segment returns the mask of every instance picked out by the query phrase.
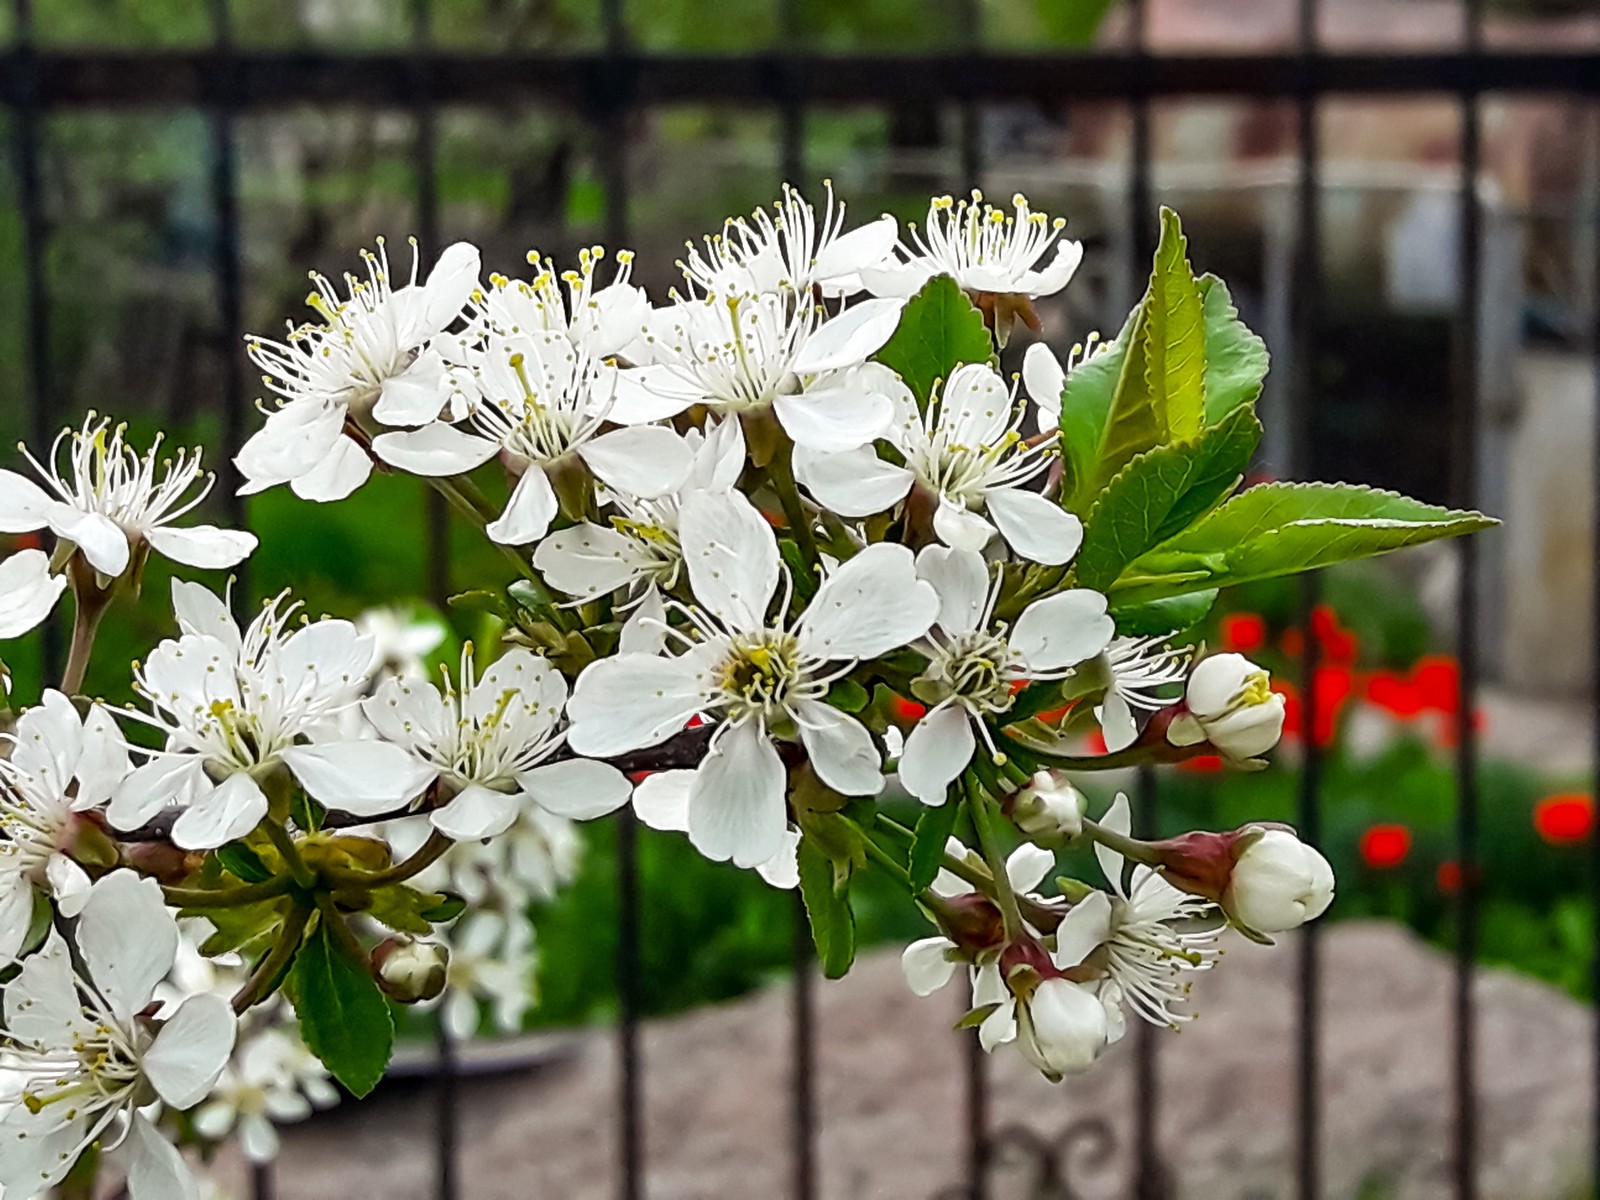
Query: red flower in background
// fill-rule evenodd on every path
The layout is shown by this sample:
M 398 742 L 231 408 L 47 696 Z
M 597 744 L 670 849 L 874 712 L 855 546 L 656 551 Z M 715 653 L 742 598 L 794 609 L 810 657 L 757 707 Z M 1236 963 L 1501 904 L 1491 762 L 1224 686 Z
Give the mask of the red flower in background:
M 1220 755 L 1201 755 L 1179 762 L 1178 769 L 1200 774 L 1219 773 L 1225 768 Z
M 1447 894 L 1453 894 L 1460 890 L 1462 879 L 1462 872 L 1459 864 L 1455 861 L 1447 860 L 1438 867 L 1436 874 L 1436 882 L 1440 891 Z
M 1354 633 L 1342 627 L 1333 608 L 1325 603 L 1314 607 L 1311 617 L 1311 629 L 1319 644 L 1322 658 L 1330 662 L 1344 664 L 1353 663 L 1359 650 L 1358 641 Z
M 1225 615 L 1220 621 L 1220 637 L 1225 649 L 1246 654 L 1256 651 L 1265 645 L 1267 633 L 1265 619 L 1258 614 L 1247 612 L 1238 612 Z
M 1578 793 L 1550 795 L 1538 802 L 1534 809 L 1533 820 L 1536 831 L 1543 840 L 1554 845 L 1568 845 L 1584 841 L 1592 835 L 1595 825 L 1594 801 L 1590 795 Z
M 896 695 L 890 702 L 890 706 L 893 716 L 902 721 L 918 721 L 926 714 L 927 709 L 924 704 L 908 698 Z
M 1335 737 L 1339 717 L 1345 703 L 1354 691 L 1354 675 L 1347 666 L 1319 666 L 1313 674 L 1314 702 L 1312 740 L 1319 747 L 1329 746 Z M 1274 679 L 1272 688 L 1284 695 L 1286 702 L 1284 736 L 1303 737 L 1305 729 L 1304 705 L 1298 689 L 1284 679 Z
M 1378 824 L 1370 827 L 1360 836 L 1359 853 L 1364 864 L 1373 869 L 1390 869 L 1401 865 L 1409 854 L 1412 843 L 1412 834 L 1406 826 L 1395 824 Z

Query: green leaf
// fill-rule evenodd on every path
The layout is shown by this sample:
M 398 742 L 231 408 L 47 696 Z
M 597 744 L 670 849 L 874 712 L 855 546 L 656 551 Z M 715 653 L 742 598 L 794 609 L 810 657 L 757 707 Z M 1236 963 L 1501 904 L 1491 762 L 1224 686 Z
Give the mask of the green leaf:
M 297 953 L 287 986 L 306 1045 L 353 1095 L 359 1098 L 369 1094 L 383 1075 L 393 1050 L 394 1026 L 391 1010 L 365 962 L 359 961 L 332 935 L 325 922 L 321 921 Z
M 286 897 L 250 905 L 203 907 L 181 910 L 179 915 L 186 917 L 204 917 L 213 925 L 213 932 L 201 945 L 202 954 L 211 957 L 237 951 L 247 958 L 257 957 L 269 948 L 283 922 L 285 909 L 289 902 Z
M 827 853 L 809 837 L 801 841 L 798 852 L 800 888 L 818 955 L 826 978 L 840 978 L 848 972 L 855 954 L 855 930 L 854 917 L 848 901 L 848 876 L 843 886 L 836 886 L 835 864 Z
M 947 379 L 959 364 L 993 361 L 993 345 L 982 315 L 952 277 L 941 275 L 930 280 L 906 305 L 896 331 L 875 358 L 897 372 L 914 394 L 920 406 L 926 408 L 937 381 Z
M 959 804 L 956 796 L 950 796 L 942 806 L 924 808 L 916 824 L 913 842 L 910 852 L 908 871 L 913 891 L 920 892 L 930 887 L 942 864 L 946 845 L 954 830 L 959 814 Z
M 831 706 L 848 713 L 859 713 L 865 708 L 870 698 L 865 688 L 858 682 L 849 678 L 841 678 L 830 686 L 826 699 Z
M 1060 443 L 1070 479 L 1064 494 L 1072 498 L 1067 506 L 1081 516 L 1086 515 L 1097 494 L 1095 482 L 1101 444 L 1112 404 L 1143 306 L 1131 312 L 1116 339 L 1068 373 L 1063 391 L 1060 418 Z
M 1132 459 L 1105 487 L 1086 522 L 1083 544 L 1074 562 L 1079 584 L 1102 591 L 1112 586 L 1126 565 L 1151 548 L 1183 531 L 1236 486 L 1258 445 L 1262 430 L 1251 408 L 1238 408 L 1218 425 L 1202 432 L 1196 439 L 1156 447 Z
M 1478 512 L 1462 512 L 1428 505 L 1393 493 L 1353 485 L 1280 483 L 1256 486 L 1232 498 L 1194 526 L 1154 548 L 1129 565 L 1115 584 L 1115 602 L 1120 606 L 1300 572 L 1444 538 L 1472 533 L 1496 525 L 1497 521 Z
M 216 850 L 216 857 L 220 865 L 236 877 L 248 884 L 265 882 L 273 876 L 272 871 L 255 851 L 243 842 L 232 842 Z
M 1219 592 L 1215 588 L 1168 597 L 1139 604 L 1124 605 L 1112 604 L 1110 611 L 1119 635 L 1129 637 L 1166 636 L 1192 628 L 1205 618 L 1215 603 Z
M 445 924 L 458 918 L 467 906 L 464 898 L 452 892 L 438 892 L 430 894 L 435 902 L 418 914 L 433 924 Z
M 1166 440 L 1176 441 L 1197 437 L 1203 425 L 1205 405 L 1206 345 L 1203 297 L 1187 258 L 1187 245 L 1177 213 L 1169 208 L 1161 209 L 1161 234 L 1150 284 L 1151 298 L 1146 349 L 1146 383 Z
M 435 923 L 451 919 L 459 913 L 464 904 L 459 898 L 438 892 L 424 892 L 403 884 L 399 884 L 377 889 L 371 892 L 368 905 L 364 910 L 367 915 L 396 931 L 422 936 L 431 934 Z M 441 912 L 450 913 L 442 917 L 434 914 Z
M 1269 366 L 1269 356 L 1265 343 L 1239 319 L 1228 289 L 1220 278 L 1208 274 L 1198 281 L 1203 298 L 1205 326 L 1205 422 L 1208 426 L 1218 422 L 1239 406 L 1254 403 L 1260 395 Z

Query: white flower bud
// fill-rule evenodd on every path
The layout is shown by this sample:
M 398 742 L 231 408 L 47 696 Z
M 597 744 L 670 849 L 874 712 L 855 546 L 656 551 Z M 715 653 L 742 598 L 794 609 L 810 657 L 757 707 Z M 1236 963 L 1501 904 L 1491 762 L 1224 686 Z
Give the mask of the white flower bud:
M 1333 900 L 1335 881 L 1331 866 L 1319 852 L 1286 829 L 1268 829 L 1252 842 L 1235 861 L 1222 905 L 1231 918 L 1253 930 L 1266 934 L 1289 931 L 1322 914 Z
M 1208 740 L 1223 755 L 1236 761 L 1256 757 L 1273 748 L 1281 737 L 1285 714 L 1285 697 L 1271 691 L 1269 673 L 1240 654 L 1228 653 L 1207 657 L 1195 666 L 1187 682 L 1184 711 L 1168 728 L 1168 738 L 1174 745 L 1185 746 Z
M 1086 797 L 1061 775 L 1048 771 L 1039 771 L 1032 778 L 1029 784 L 1018 792 L 1013 802 L 1012 819 L 1019 830 L 1029 838 L 1066 840 L 1080 836 L 1083 828 L 1083 818 L 1087 805 Z
M 1017 1005 L 1018 1045 L 1026 1059 L 1052 1081 L 1058 1081 L 1067 1074 L 1084 1071 L 1093 1064 L 1108 1043 L 1108 1026 L 1105 1005 L 1091 990 L 1064 978 L 1051 978 L 1041 981 L 1026 999 L 1019 997 Z
M 373 953 L 373 961 L 377 969 L 379 982 L 384 992 L 402 1003 L 414 1003 L 435 998 L 443 991 L 448 976 L 449 950 L 440 943 L 391 938 L 379 945 Z

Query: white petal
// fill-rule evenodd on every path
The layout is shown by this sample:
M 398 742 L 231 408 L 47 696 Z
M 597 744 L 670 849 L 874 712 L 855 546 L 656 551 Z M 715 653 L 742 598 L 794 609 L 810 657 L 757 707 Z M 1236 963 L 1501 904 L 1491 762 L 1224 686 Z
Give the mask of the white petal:
M 494 441 L 467 433 L 448 423 L 436 421 L 418 429 L 382 433 L 373 439 L 373 451 L 385 462 L 400 469 L 428 477 L 452 476 L 470 471 L 488 461 L 499 451 L 499 445 Z
M 375 816 L 410 802 L 431 783 L 436 773 L 417 761 L 399 747 L 368 739 L 291 747 L 280 756 L 311 796 L 328 807 L 361 816 Z
M 63 916 L 74 917 L 80 914 L 90 894 L 91 882 L 86 872 L 78 863 L 66 855 L 58 852 L 51 855 L 46 864 L 46 876 L 56 906 Z
M 1011 421 L 1012 405 L 1010 390 L 1000 375 L 986 363 L 967 363 L 953 370 L 941 393 L 938 415 L 939 426 L 954 443 L 967 446 L 994 445 L 1005 435 Z
M 664 601 L 657 587 L 651 584 L 620 630 L 618 649 L 622 653 L 660 654 L 666 643 L 667 619 Z
M 172 967 L 178 946 L 178 929 L 165 906 L 160 887 L 153 879 L 143 879 L 130 870 L 118 869 L 96 882 L 79 918 L 75 941 L 95 988 L 120 1020 L 128 1024 L 149 1002 L 156 985 Z
M 454 321 L 479 283 L 480 255 L 476 247 L 464 241 L 453 243 L 441 252 L 423 286 L 423 301 L 420 311 L 421 333 L 427 336 L 442 330 Z
M 914 994 L 925 997 L 944 987 L 953 976 L 958 963 L 947 953 L 955 947 L 947 938 L 937 936 L 921 939 L 908 945 L 902 954 L 901 965 L 908 984 Z
M 967 509 L 964 505 L 941 495 L 934 517 L 934 530 L 942 542 L 954 548 L 974 552 L 981 552 L 994 535 L 995 529 L 984 517 Z
M 1063 565 L 1072 559 L 1082 542 L 1083 532 L 1079 519 L 1042 494 L 1009 488 L 994 488 L 985 492 L 985 504 L 989 514 L 1007 542 L 1019 555 L 1044 565 Z
M 1099 592 L 1078 588 L 1058 592 L 1030 604 L 1019 617 L 1009 639 L 1012 649 L 1021 656 L 1026 666 L 1034 670 L 1047 671 L 1076 665 L 1103 652 L 1116 632 L 1114 622 L 1107 614 L 1107 598 Z
M 371 637 L 362 635 L 353 623 L 346 620 L 325 618 L 302 627 L 286 638 L 274 657 L 273 665 L 288 694 L 307 692 L 321 695 L 349 693 L 356 689 L 363 689 L 374 652 L 374 642 Z
M 49 525 L 60 537 L 77 545 L 93 568 L 109 577 L 118 577 L 127 568 L 130 558 L 128 536 L 121 526 L 99 513 L 86 513 L 63 503 L 52 506 L 49 515 Z
M 37 483 L 13 471 L 0 470 L 0 533 L 22 533 L 35 531 L 46 526 L 49 509 L 56 503 Z
M 984 617 L 990 586 L 989 574 L 982 556 L 974 552 L 930 544 L 918 553 L 916 563 L 917 575 L 932 585 L 939 596 L 940 604 L 937 622 L 945 632 L 956 635 L 972 632 L 978 628 Z
M 268 800 L 253 778 L 247 772 L 237 771 L 201 798 L 191 802 L 174 823 L 172 834 L 173 841 L 183 849 L 197 850 L 214 849 L 248 833 L 268 814 Z
M 663 831 L 687 831 L 690 796 L 695 771 L 686 769 L 653 772 L 634 787 L 632 796 L 634 813 L 641 822 L 650 828 Z
M 655 498 L 677 490 L 683 485 L 692 464 L 691 449 L 679 435 L 668 427 L 651 425 L 626 427 L 604 434 L 581 447 L 579 453 L 597 477 L 607 485 L 643 498 Z
M 1052 956 L 1056 965 L 1063 969 L 1079 965 L 1091 953 L 1108 939 L 1111 933 L 1112 905 L 1110 898 L 1105 892 L 1095 890 L 1073 905 L 1058 926 L 1056 933 L 1056 949 Z
M 267 1163 L 276 1158 L 280 1147 L 280 1141 L 272 1122 L 263 1115 L 256 1113 L 246 1113 L 240 1119 L 238 1129 L 239 1146 L 251 1163 Z M 267 1101 L 269 1105 L 277 1098 L 269 1094 Z M 309 1113 L 309 1103 L 306 1108 Z
M 383 381 L 371 415 L 378 421 L 389 426 L 416 426 L 437 420 L 453 389 L 444 361 L 435 353 L 424 351 L 408 369 Z
M 542 468 L 535 463 L 526 469 L 514 488 L 500 517 L 486 526 L 486 532 L 495 542 L 505 545 L 524 545 L 538 540 L 545 535 L 558 510 L 558 502 L 550 483 Z
M 1131 707 L 1116 688 L 1107 690 L 1101 707 L 1097 714 L 1107 750 L 1114 753 L 1131 746 L 1138 736 L 1138 727 Z
M 1008 880 L 1015 891 L 1029 892 L 1037 888 L 1055 864 L 1055 855 L 1050 851 L 1030 843 L 1025 843 L 1017 848 L 1008 858 L 1005 865 Z
M 909 298 L 917 293 L 935 273 L 931 267 L 920 260 L 912 263 L 890 263 L 864 268 L 859 272 L 863 287 L 877 296 Z
M 902 500 L 910 490 L 914 477 L 910 471 L 880 458 L 871 446 L 865 445 L 841 452 L 822 452 L 796 445 L 793 463 L 796 478 L 820 505 L 843 517 L 862 517 L 883 511 Z
M 801 834 L 797 830 L 790 828 L 785 830 L 782 848 L 770 859 L 756 866 L 756 871 L 767 884 L 781 890 L 793 890 L 799 886 L 798 849 Z
M 731 860 L 738 866 L 751 867 L 769 860 L 781 849 L 787 825 L 784 767 L 775 749 L 754 722 L 744 722 L 726 730 L 697 769 L 692 782 L 689 815 L 689 839 L 703 855 L 715 861 Z
M 127 1183 L 129 1200 L 198 1200 L 198 1187 L 180 1152 L 141 1114 L 134 1114 L 130 1137 L 130 1159 Z
M 25 959 L 20 972 L 7 986 L 4 993 L 4 1011 L 7 1037 L 36 1050 L 72 1052 L 74 1037 L 83 1021 L 67 946 L 59 932 L 51 928 L 43 947 Z M 27 887 L 30 906 L 32 889 Z
M 207 992 L 189 996 L 159 1031 L 142 1060 L 145 1075 L 162 1099 L 177 1110 L 186 1110 L 202 1100 L 228 1061 L 235 1042 L 236 1020 L 227 1000 L 216 994 Z
M 1052 295 L 1067 286 L 1082 260 L 1085 249 L 1080 241 L 1062 239 L 1057 245 L 1055 255 L 1050 264 L 1041 270 L 1028 272 L 1025 280 L 1027 293 L 1036 297 Z
M 172 561 L 203 569 L 215 569 L 233 566 L 251 554 L 258 544 L 256 536 L 247 532 L 223 529 L 213 525 L 201 525 L 187 528 L 160 526 L 145 531 L 146 538 L 153 549 Z
M 16 637 L 37 627 L 48 615 L 67 585 L 66 576 L 50 574 L 48 556 L 41 550 L 28 549 L 16 552 L 0 563 L 0 638 Z
M 326 454 L 309 469 L 290 480 L 291 489 L 298 497 L 317 502 L 331 502 L 346 498 L 367 481 L 372 469 L 372 461 L 367 452 L 350 438 L 340 437 L 333 444 Z
M 1015 1015 L 1016 1008 L 1014 1000 L 1008 998 L 999 1002 L 999 1006 L 982 1023 L 979 1028 L 979 1043 L 986 1052 L 992 1052 L 997 1046 L 1014 1041 L 1017 1034 L 1017 1027 Z
M 609 764 L 583 759 L 572 759 L 548 764 L 518 774 L 518 782 L 530 797 L 548 811 L 575 820 L 587 820 L 615 811 L 628 801 L 632 788 L 626 776 Z
M 1041 429 L 1045 429 L 1045 415 L 1050 417 L 1048 428 L 1055 428 L 1058 423 L 1066 377 L 1064 370 L 1048 345 L 1040 342 L 1030 346 L 1024 357 L 1022 376 L 1028 394 L 1039 409 Z
M 792 364 L 795 374 L 810 375 L 825 371 L 842 369 L 862 363 L 883 347 L 896 330 L 905 301 L 893 298 L 866 299 L 849 306 L 814 330 Z
M 305 473 L 307 467 L 323 461 L 343 438 L 342 432 L 347 411 L 344 405 L 304 401 L 290 404 L 269 414 L 262 427 L 246 441 L 234 461 L 247 483 L 240 492 L 247 494 L 294 479 Z
M 813 277 L 824 283 L 842 276 L 859 275 L 862 269 L 878 265 L 891 254 L 898 237 L 898 222 L 893 216 L 886 215 L 841 235 L 821 248 L 812 269 Z
M 831 789 L 847 796 L 877 795 L 884 787 L 881 756 L 867 729 L 855 718 L 819 701 L 808 701 L 798 704 L 796 714 L 802 740 L 818 777 Z
M 705 655 L 691 652 L 673 659 L 627 653 L 590 663 L 578 677 L 567 709 L 571 723 L 567 742 L 576 753 L 600 758 L 654 745 L 681 731 L 689 719 L 704 706 L 708 666 Z
M 189 801 L 194 790 L 204 782 L 208 790 L 210 786 L 204 775 L 204 760 L 198 755 L 175 755 L 155 759 L 133 770 L 118 786 L 106 811 L 109 822 L 115 829 L 130 830 L 138 828 L 171 803 Z
M 660 365 L 618 371 L 608 418 L 613 422 L 626 425 L 642 424 L 667 419 L 677 415 L 701 399 L 701 389 L 669 367 Z
M 779 555 L 773 530 L 746 497 L 736 492 L 690 494 L 681 504 L 679 524 L 679 535 L 692 593 L 701 606 L 735 628 L 748 631 L 765 627 L 765 613 L 776 591 L 779 578 Z
M 0 966 L 8 966 L 14 961 L 24 942 L 32 919 L 36 891 L 26 877 L 16 872 L 8 872 L 0 876 Z M 53 855 L 47 869 L 54 864 L 61 855 Z
M 927 632 L 939 610 L 939 599 L 932 586 L 916 577 L 915 561 L 910 551 L 902 545 L 879 543 L 867 547 L 827 576 L 805 611 L 797 631 L 803 650 L 828 659 L 875 657 L 909 642 Z
M 475 841 L 489 838 L 504 832 L 515 821 L 519 807 L 517 797 L 496 791 L 478 784 L 471 784 L 446 804 L 428 814 L 431 824 L 443 834 L 458 841 Z
M 1124 893 L 1124 856 L 1097 841 L 1094 848 L 1097 860 L 1105 877 L 1119 894 Z M 1099 822 L 1104 828 L 1126 836 L 1131 830 L 1131 814 L 1126 793 L 1118 793 L 1113 802 Z
M 228 607 L 224 601 L 201 584 L 173 578 L 171 594 L 174 613 L 182 632 L 217 638 L 229 648 L 236 650 L 240 644 L 240 633 Z
M 780 424 L 795 443 L 821 451 L 844 451 L 865 445 L 887 432 L 894 414 L 893 406 L 887 397 L 846 381 L 838 384 L 821 385 L 796 395 L 780 395 L 773 400 L 773 410 Z
M 533 562 L 549 585 L 572 596 L 594 598 L 629 586 L 653 561 L 634 540 L 615 529 L 590 523 L 583 523 L 549 533 L 535 548 Z
M 898 766 L 899 779 L 906 790 L 926 805 L 937 806 L 945 803 L 948 788 L 970 764 L 977 742 L 967 712 L 958 705 L 950 704 L 929 713 L 921 719 L 908 736 Z

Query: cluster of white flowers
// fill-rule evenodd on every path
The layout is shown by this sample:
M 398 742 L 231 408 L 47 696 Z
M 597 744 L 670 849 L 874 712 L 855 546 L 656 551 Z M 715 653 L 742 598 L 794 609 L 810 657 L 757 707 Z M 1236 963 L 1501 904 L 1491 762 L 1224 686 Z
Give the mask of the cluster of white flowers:
M 122 1146 L 133 1200 L 190 1194 L 177 1137 L 238 1137 L 251 1158 L 275 1152 L 274 1126 L 333 1100 L 329 1073 L 359 1095 L 376 1082 L 390 1049 L 386 1002 L 441 1002 L 445 1027 L 470 1037 L 486 1000 L 500 1029 L 517 1029 L 533 999 L 534 936 L 526 913 L 575 874 L 581 822 L 633 804 L 641 821 L 782 887 L 803 887 L 815 922 L 846 903 L 851 872 L 886 862 L 940 929 L 904 954 L 911 986 L 925 994 L 966 966 L 983 1045 L 1014 1048 L 1052 1079 L 1084 1067 L 1123 1032 L 1126 1013 L 1171 1025 L 1228 924 L 1260 939 L 1320 914 L 1332 897 L 1324 859 L 1280 826 L 1139 841 L 1122 797 L 1098 820 L 1063 773 L 1214 754 L 1251 766 L 1278 741 L 1285 710 L 1263 670 L 1233 654 L 1203 658 L 1121 621 L 1114 596 L 1077 580 L 1086 524 L 1062 499 L 1062 366 L 1049 350 L 1030 348 L 1025 391 L 999 367 L 1014 322 L 1039 330 L 1032 302 L 1067 285 L 1083 250 L 1025 201 L 935 198 L 920 229 L 886 216 L 852 228 L 831 191 L 819 211 L 791 188 L 778 204 L 689 247 L 682 288 L 656 301 L 632 281 L 632 256 L 591 248 L 566 272 L 534 253 L 528 278 L 481 277 L 477 249 L 451 245 L 424 278 L 393 279 L 382 244 L 341 286 L 314 274 L 313 322 L 247 345 L 275 401 L 236 461 L 249 493 L 284 483 L 311 501 L 346 497 L 379 465 L 427 480 L 512 563 L 497 592 L 501 626 L 430 671 L 450 628 L 397 610 L 314 619 L 285 591 L 241 624 L 225 590 L 173 583 L 174 632 L 134 666 L 121 704 L 77 696 L 102 612 L 134 597 L 151 551 L 193 568 L 227 568 L 254 549 L 251 534 L 177 522 L 205 497 L 197 453 L 139 455 L 111 423 L 91 417 L 34 467 L 46 486 L 0 471 L 0 532 L 50 531 L 54 551 L 22 550 L 0 564 L 0 637 L 31 629 L 70 587 L 77 614 L 65 676 L 9 725 L 0 766 L 0 961 L 17 973 L 3 986 L 5 1107 L 0 1123 L 0 1190 L 24 1200 L 56 1184 L 87 1145 Z M 950 339 L 900 338 L 925 295 L 942 286 L 982 345 L 958 360 L 917 364 Z M 1063 844 L 1093 841 L 1107 885 L 1039 892 Z M 897 804 L 943 837 L 964 818 L 976 836 L 929 863 L 889 811 Z M 1110 753 L 1087 754 L 1084 735 L 1098 728 Z

